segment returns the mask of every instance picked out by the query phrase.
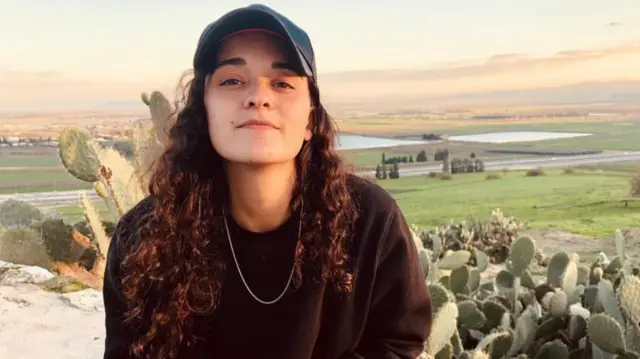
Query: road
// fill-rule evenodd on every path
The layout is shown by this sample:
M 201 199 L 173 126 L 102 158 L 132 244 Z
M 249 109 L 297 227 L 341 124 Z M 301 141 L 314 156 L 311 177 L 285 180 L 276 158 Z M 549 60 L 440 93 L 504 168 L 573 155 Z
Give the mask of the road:
M 621 152 L 617 153 L 613 153 L 573 156 L 568 156 L 544 158 L 532 158 L 508 160 L 485 161 L 485 170 L 523 170 L 540 167 L 547 168 L 560 168 L 583 165 L 588 165 L 607 164 L 621 162 L 635 161 L 640 162 L 640 152 Z M 0 195 L 0 202 L 10 198 L 20 199 L 38 206 L 52 206 L 72 204 L 79 204 L 79 197 L 82 191 L 76 190 L 69 191 L 41 192 Z M 400 169 L 401 176 L 411 176 L 422 175 L 432 172 L 441 172 L 441 164 L 424 164 Z M 100 200 L 94 191 L 89 190 L 88 193 L 92 199 Z M 376 171 L 365 171 L 358 174 L 363 174 L 373 175 Z

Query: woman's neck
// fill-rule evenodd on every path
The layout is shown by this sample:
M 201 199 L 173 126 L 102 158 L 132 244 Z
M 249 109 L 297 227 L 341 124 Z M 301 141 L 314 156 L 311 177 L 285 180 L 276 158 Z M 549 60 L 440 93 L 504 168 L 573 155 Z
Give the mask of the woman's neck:
M 247 230 L 255 232 L 264 232 L 272 230 L 278 227 L 287 220 L 290 215 L 290 205 L 292 194 L 296 179 L 296 172 L 295 163 L 293 162 L 261 167 L 242 164 L 228 164 L 227 173 L 230 192 L 231 206 L 231 215 L 238 224 Z

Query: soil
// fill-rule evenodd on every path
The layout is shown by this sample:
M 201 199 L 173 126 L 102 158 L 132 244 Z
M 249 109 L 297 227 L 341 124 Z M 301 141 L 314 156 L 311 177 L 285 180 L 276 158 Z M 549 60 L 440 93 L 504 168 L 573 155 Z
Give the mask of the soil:
M 611 260 L 615 255 L 615 244 L 613 236 L 609 238 L 597 238 L 579 235 L 568 232 L 555 230 L 528 230 L 525 234 L 531 235 L 536 241 L 537 247 L 542 249 L 549 259 L 555 253 L 559 251 L 564 251 L 570 254 L 575 253 L 579 254 L 581 263 L 588 265 L 594 261 L 599 252 L 604 252 Z M 640 266 L 640 228 L 633 228 L 622 231 L 626 241 L 625 246 L 627 259 L 631 262 L 633 266 Z M 495 277 L 503 268 L 504 264 L 490 264 L 488 268 L 482 273 L 482 277 L 487 279 Z M 531 273 L 533 277 L 540 280 L 544 280 L 546 271 L 546 267 L 533 266 Z
M 613 236 L 606 238 L 597 238 L 579 235 L 568 232 L 553 230 L 528 231 L 536 241 L 538 247 L 542 249 L 546 254 L 552 254 L 558 251 L 574 252 L 579 254 L 582 261 L 591 261 L 599 252 L 603 252 L 610 258 L 615 256 L 615 244 Z M 628 259 L 635 265 L 640 264 L 640 228 L 633 228 L 621 231 L 625 238 L 625 248 Z

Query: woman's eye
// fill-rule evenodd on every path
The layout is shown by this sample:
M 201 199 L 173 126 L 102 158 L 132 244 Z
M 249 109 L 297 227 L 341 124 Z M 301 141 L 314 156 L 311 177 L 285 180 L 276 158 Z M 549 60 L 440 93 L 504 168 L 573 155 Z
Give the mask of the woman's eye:
M 281 82 L 276 82 L 276 87 L 286 88 L 293 89 L 293 87 L 289 84 L 286 82 L 279 81 Z
M 236 79 L 228 79 L 223 81 L 219 84 L 222 86 L 232 85 L 236 85 L 240 83 L 240 81 Z

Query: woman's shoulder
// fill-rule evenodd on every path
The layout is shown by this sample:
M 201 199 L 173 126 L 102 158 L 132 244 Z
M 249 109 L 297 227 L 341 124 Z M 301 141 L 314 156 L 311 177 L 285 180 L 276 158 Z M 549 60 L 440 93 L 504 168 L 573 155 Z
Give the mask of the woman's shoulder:
M 396 201 L 389 192 L 377 184 L 371 181 L 350 173 L 348 181 L 351 193 L 351 197 L 357 209 L 357 217 L 352 230 L 354 244 L 360 251 L 369 252 L 373 248 L 377 248 L 387 242 L 389 237 L 401 237 L 407 234 L 397 232 L 405 230 L 401 227 L 405 222 L 404 216 Z
M 359 216 L 382 216 L 387 217 L 399 209 L 396 201 L 389 192 L 377 184 L 365 178 L 350 173 L 348 176 L 348 184 L 351 196 L 358 208 Z
M 133 246 L 137 245 L 138 232 L 146 223 L 154 211 L 156 202 L 153 197 L 147 196 L 132 207 L 121 216 L 116 223 L 114 231 L 111 238 L 110 249 L 111 254 L 117 254 L 118 257 L 122 257 L 132 250 Z

